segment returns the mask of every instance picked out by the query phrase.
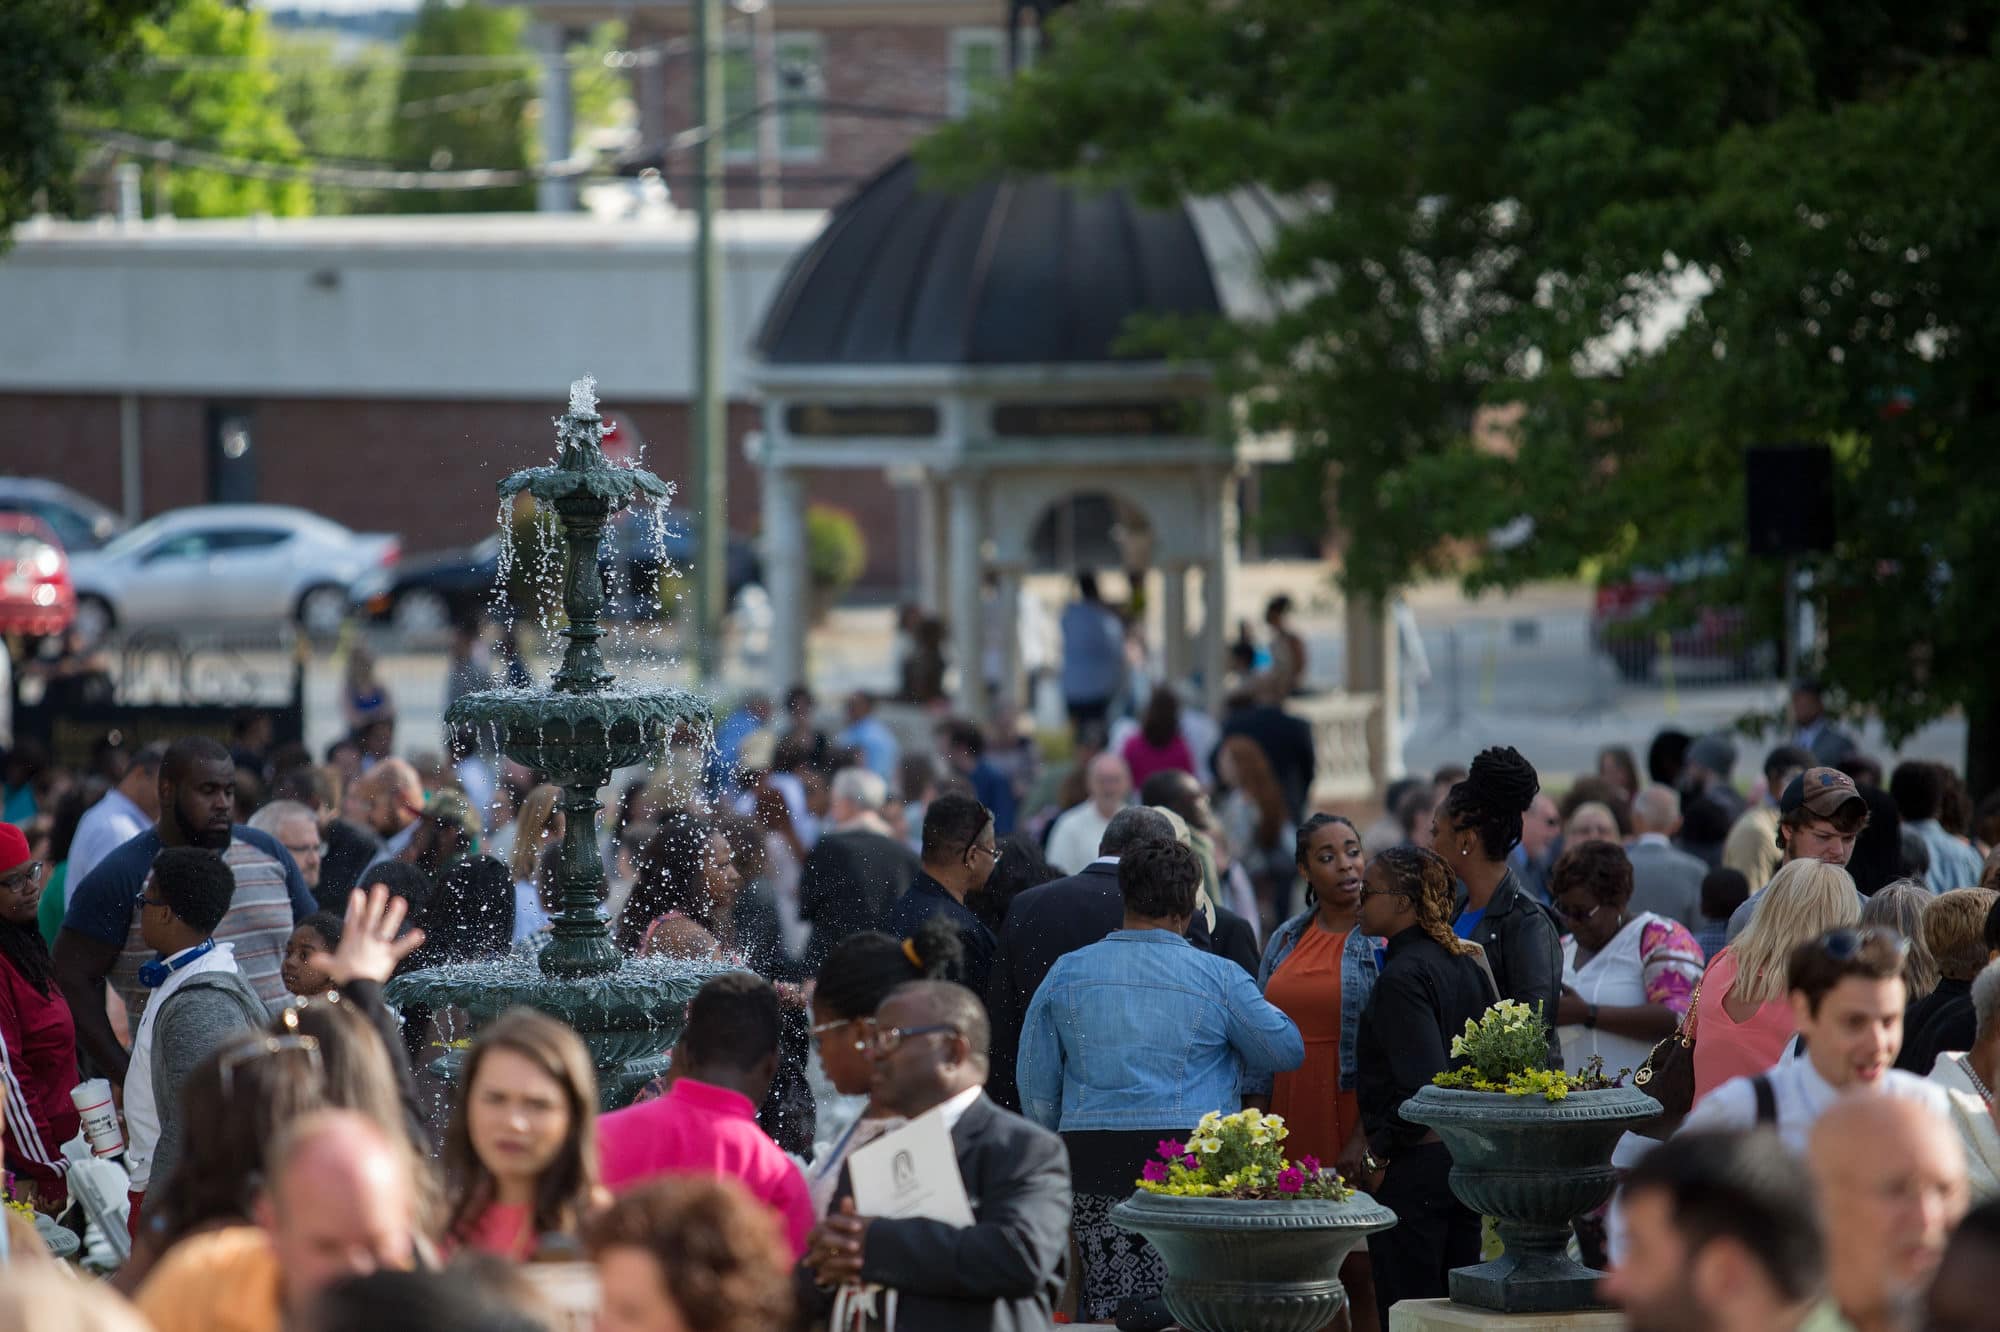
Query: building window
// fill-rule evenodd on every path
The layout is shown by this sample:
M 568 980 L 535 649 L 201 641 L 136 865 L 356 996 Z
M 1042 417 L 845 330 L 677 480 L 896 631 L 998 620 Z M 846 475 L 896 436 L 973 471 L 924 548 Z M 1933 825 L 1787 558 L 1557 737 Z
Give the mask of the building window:
M 822 43 L 819 33 L 799 32 L 776 34 L 775 100 L 786 106 L 777 113 L 779 157 L 784 161 L 818 161 L 824 152 L 823 114 L 817 100 L 823 96 Z M 748 36 L 733 36 L 723 56 L 725 118 L 731 123 L 724 137 L 724 158 L 731 163 L 757 160 L 759 117 L 753 114 L 759 103 L 754 48 Z
M 965 28 L 953 30 L 948 85 L 948 110 L 955 118 L 985 105 L 1008 78 L 1007 35 L 1003 28 Z M 1038 44 L 1039 29 L 1025 23 L 1020 31 L 1023 64 L 1031 64 Z

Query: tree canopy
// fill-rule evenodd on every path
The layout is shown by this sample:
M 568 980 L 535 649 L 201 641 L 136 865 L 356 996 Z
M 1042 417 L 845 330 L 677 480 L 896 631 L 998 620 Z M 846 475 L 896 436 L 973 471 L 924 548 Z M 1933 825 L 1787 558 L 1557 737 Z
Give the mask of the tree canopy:
M 390 133 L 391 158 L 400 166 L 416 170 L 479 169 L 520 170 L 531 161 L 527 107 L 537 88 L 536 70 L 525 64 L 516 69 L 404 69 L 398 91 L 399 113 Z M 406 56 L 518 55 L 524 53 L 525 11 L 519 7 L 426 0 L 405 43 Z M 508 211 L 534 208 L 535 186 L 526 184 L 475 192 L 411 191 L 390 195 L 390 208 L 405 212 Z
M 1826 442 L 1836 457 L 1838 547 L 1806 563 L 1827 630 L 1817 665 L 1838 694 L 1879 714 L 1893 737 L 1963 706 L 1974 789 L 1992 786 L 1997 717 L 1987 665 L 2000 640 L 1983 607 L 1980 552 L 2000 510 L 2000 488 L 1980 484 L 2000 416 L 1991 364 L 2000 327 L 2000 140 L 1991 132 L 1997 4 L 1960 0 L 1662 0 L 1592 8 L 1508 0 L 1155 0 L 1064 9 L 1038 62 L 995 107 L 939 132 L 924 148 L 926 165 L 948 179 L 1006 167 L 1071 172 L 1165 199 L 1256 187 L 1305 204 L 1271 247 L 1266 268 L 1295 298 L 1267 325 L 1175 331 L 1180 348 L 1216 359 L 1260 428 L 1291 431 L 1314 475 L 1298 494 L 1332 496 L 1350 590 L 1378 594 L 1418 574 L 1453 569 L 1477 586 L 1647 565 L 1719 550 L 1732 558 L 1696 594 L 1743 600 L 1767 627 L 1779 620 L 1779 570 L 1745 558 L 1743 451 L 1760 443 Z M 1533 535 L 1512 544 L 1483 539 L 1524 516 Z M 1483 543 L 1469 566 L 1454 563 L 1467 538 Z

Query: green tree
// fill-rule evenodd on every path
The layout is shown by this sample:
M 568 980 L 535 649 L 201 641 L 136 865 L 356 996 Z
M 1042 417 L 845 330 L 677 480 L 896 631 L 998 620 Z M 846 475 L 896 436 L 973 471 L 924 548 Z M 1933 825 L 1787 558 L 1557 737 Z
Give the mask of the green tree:
M 1742 452 L 1760 442 L 1825 441 L 1836 450 L 1839 547 L 1808 567 L 1828 628 L 1822 671 L 1852 704 L 1878 712 L 1894 737 L 1957 707 L 1968 714 L 1968 776 L 1979 791 L 2000 779 L 2000 719 L 1986 667 L 2000 643 L 1978 573 L 2000 490 L 1980 483 L 2000 424 L 2000 394 L 1989 369 L 2000 344 L 2000 139 L 1991 133 L 1997 5 L 1966 0 L 1915 0 L 1894 10 L 1853 0 L 1669 0 L 1584 8 L 1506 0 L 1475 6 L 1441 0 L 1155 0 L 1064 10 L 1038 63 L 996 108 L 944 129 L 925 146 L 926 163 L 949 179 L 1010 165 L 1127 183 L 1157 199 L 1258 187 L 1304 203 L 1271 248 L 1266 268 L 1296 299 L 1265 325 L 1149 331 L 1218 361 L 1260 428 L 1291 431 L 1313 471 L 1308 497 L 1330 476 L 1350 589 L 1371 594 L 1454 564 L 1446 553 L 1526 515 L 1530 539 L 1485 546 L 1465 574 L 1474 586 L 1645 564 L 1716 549 L 1735 558 L 1693 595 L 1743 597 L 1768 627 L 1778 619 L 1778 571 L 1743 558 Z M 1500 438 L 1472 429 L 1483 408 L 1505 410 Z
M 0 250 L 4 250 L 12 225 L 32 212 L 37 194 L 46 193 L 52 208 L 69 203 L 76 142 L 61 127 L 64 106 L 99 92 L 121 54 L 132 45 L 134 28 L 141 20 L 164 10 L 167 0 L 9 0 L 0 6 Z
M 392 157 L 399 166 L 417 170 L 522 169 L 531 163 L 527 107 L 538 85 L 535 67 L 527 64 L 471 69 L 405 68 L 398 90 L 399 111 L 391 134 Z M 527 13 L 522 8 L 492 6 L 475 1 L 425 0 L 404 46 L 408 57 L 528 55 L 523 39 Z M 390 196 L 390 207 L 403 212 L 511 211 L 533 208 L 535 191 L 531 184 L 473 191 L 399 191 Z
M 357 57 L 343 57 L 333 36 L 317 33 L 278 33 L 273 40 L 276 67 L 283 76 L 274 100 L 278 109 L 299 140 L 305 155 L 316 162 L 377 164 L 389 158 L 391 133 L 397 117 L 398 64 L 393 47 L 374 44 Z M 312 209 L 317 213 L 361 213 L 381 210 L 380 192 L 314 184 Z
M 300 145 L 274 100 L 280 82 L 270 63 L 272 48 L 265 15 L 218 0 L 181 0 L 161 22 L 145 21 L 137 27 L 138 64 L 118 76 L 108 94 L 81 114 L 86 123 L 229 156 L 273 163 L 300 163 Z M 174 213 L 190 217 L 245 215 L 254 211 L 285 215 L 309 212 L 311 191 L 303 181 L 266 179 L 193 166 L 171 165 L 152 168 L 168 172 L 168 191 Z

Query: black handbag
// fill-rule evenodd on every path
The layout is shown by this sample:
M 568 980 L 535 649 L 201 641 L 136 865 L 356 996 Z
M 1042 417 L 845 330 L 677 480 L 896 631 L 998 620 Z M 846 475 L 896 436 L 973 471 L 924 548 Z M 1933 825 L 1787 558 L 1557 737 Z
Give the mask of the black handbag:
M 1663 1141 L 1676 1131 L 1691 1109 L 1695 1090 L 1694 1051 L 1696 1039 L 1695 1021 L 1700 991 L 1699 981 L 1693 991 L 1687 1012 L 1674 1032 L 1657 1043 L 1634 1075 L 1634 1085 L 1660 1103 L 1664 1110 L 1659 1117 L 1634 1129 L 1638 1134 Z

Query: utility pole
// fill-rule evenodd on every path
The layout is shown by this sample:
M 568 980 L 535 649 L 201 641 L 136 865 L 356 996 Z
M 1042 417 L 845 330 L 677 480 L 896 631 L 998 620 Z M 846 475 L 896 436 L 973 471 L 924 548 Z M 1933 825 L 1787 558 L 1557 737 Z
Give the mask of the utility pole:
M 727 593 L 726 560 L 728 505 L 725 411 L 721 382 L 720 281 L 715 226 L 721 204 L 724 106 L 722 0 L 693 0 L 696 38 L 695 81 L 696 119 L 703 132 L 696 149 L 698 179 L 693 341 L 695 346 L 693 430 L 691 440 L 691 467 L 698 525 L 696 548 L 694 650 L 697 678 L 706 684 L 717 677 Z

